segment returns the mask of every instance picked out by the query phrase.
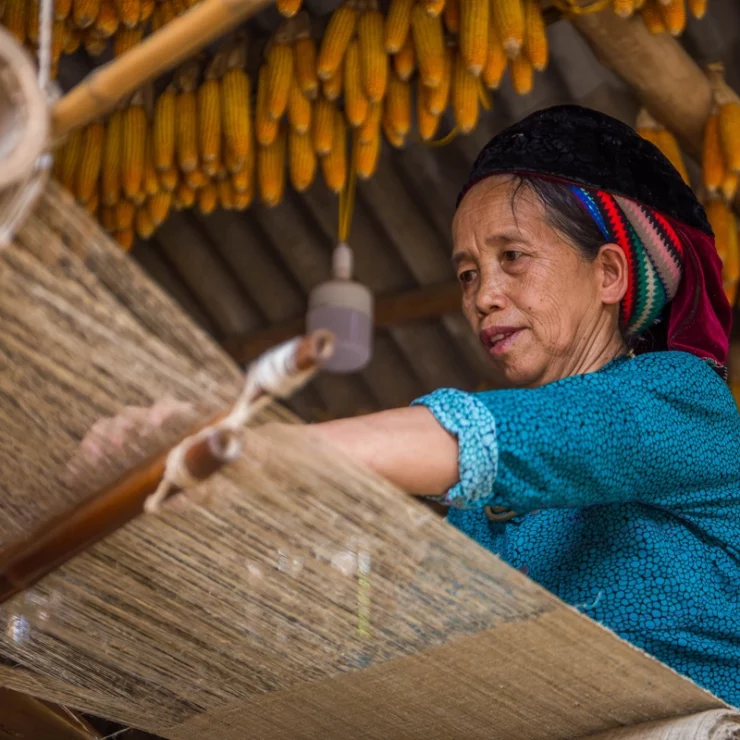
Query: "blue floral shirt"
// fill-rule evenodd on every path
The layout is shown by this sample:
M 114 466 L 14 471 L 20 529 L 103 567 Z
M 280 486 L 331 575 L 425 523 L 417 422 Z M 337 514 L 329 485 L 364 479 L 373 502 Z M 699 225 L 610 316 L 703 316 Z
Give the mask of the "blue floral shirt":
M 570 377 L 538 388 L 469 393 L 444 388 L 419 400 L 459 442 L 460 481 L 443 498 L 450 506 L 448 521 L 551 592 L 732 705 L 740 706 L 740 416 L 729 388 L 708 364 L 685 352 L 661 352 L 616 360 L 595 373 Z M 506 521 L 495 521 L 497 506 L 517 512 Z

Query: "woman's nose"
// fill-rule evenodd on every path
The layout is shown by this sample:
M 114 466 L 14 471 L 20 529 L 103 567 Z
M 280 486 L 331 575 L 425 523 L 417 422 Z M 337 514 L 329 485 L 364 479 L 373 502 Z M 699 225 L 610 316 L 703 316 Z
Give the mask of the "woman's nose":
M 475 299 L 475 304 L 477 312 L 484 316 L 501 309 L 505 307 L 506 299 L 501 289 L 502 285 L 490 276 L 482 277 Z

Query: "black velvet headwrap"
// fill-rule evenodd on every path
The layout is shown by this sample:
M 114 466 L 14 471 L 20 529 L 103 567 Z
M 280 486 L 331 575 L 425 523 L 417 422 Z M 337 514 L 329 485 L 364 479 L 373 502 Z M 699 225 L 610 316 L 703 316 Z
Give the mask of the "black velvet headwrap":
M 512 173 L 538 175 L 620 195 L 631 199 L 711 235 L 712 231 L 703 208 L 690 188 L 658 148 L 640 136 L 628 125 L 597 111 L 573 105 L 562 105 L 535 112 L 495 136 L 478 155 L 467 182 L 458 199 L 458 205 L 465 193 L 480 180 L 495 174 Z

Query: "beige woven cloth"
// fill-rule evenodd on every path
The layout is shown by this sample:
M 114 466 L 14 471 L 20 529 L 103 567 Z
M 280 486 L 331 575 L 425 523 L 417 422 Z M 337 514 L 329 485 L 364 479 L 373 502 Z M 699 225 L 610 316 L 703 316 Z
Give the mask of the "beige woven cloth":
M 590 735 L 581 740 L 740 740 L 740 713 L 730 710 L 720 709 L 707 711 L 685 717 L 662 720 Z

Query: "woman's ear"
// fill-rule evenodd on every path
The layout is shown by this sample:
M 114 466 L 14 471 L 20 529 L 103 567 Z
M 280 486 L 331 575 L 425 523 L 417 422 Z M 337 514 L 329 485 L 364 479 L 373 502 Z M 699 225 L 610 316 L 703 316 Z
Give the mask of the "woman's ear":
M 628 281 L 628 265 L 625 253 L 619 246 L 613 243 L 608 243 L 602 246 L 597 257 L 597 267 L 600 272 L 600 279 L 601 297 L 604 304 L 611 305 L 616 305 L 623 299 L 627 291 Z

